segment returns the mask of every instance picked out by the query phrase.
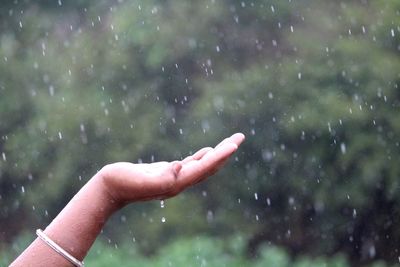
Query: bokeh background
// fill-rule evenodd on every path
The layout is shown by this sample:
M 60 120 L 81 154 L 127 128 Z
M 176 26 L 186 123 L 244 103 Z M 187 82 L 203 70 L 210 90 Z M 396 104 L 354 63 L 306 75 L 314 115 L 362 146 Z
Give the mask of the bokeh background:
M 209 180 L 164 203 L 157 201 L 128 206 L 112 217 L 86 259 L 88 266 L 305 266 L 397 266 L 400 259 L 400 147 L 400 0 L 262 0 L 256 1 L 210 0 L 203 1 L 57 0 L 2 0 L 0 8 L 0 265 L 7 266 L 34 238 L 35 229 L 45 227 L 88 179 L 105 164 L 116 161 L 149 162 L 182 158 L 201 147 L 216 144 L 220 139 L 237 131 L 245 132 L 247 140 L 226 168 Z

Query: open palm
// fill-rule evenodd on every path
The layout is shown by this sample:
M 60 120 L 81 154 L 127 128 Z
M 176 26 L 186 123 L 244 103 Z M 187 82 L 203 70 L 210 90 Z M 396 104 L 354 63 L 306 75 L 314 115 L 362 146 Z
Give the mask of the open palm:
M 166 162 L 160 162 L 145 164 L 136 164 L 125 162 L 120 162 L 111 164 L 104 167 L 100 172 L 107 190 L 115 201 L 124 204 L 135 201 L 155 199 L 164 199 L 174 196 L 188 187 L 205 179 L 219 170 L 227 160 L 237 149 L 244 139 L 244 134 L 238 133 L 225 139 L 214 148 L 208 147 L 201 149 L 194 154 L 180 161 Z

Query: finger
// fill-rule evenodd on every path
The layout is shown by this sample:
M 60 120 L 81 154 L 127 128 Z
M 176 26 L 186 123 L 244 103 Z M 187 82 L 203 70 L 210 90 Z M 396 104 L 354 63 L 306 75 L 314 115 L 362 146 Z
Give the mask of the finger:
M 204 175 L 199 178 L 195 181 L 194 181 L 193 185 L 201 182 L 211 176 L 217 173 L 226 163 L 228 161 L 229 157 L 224 159 L 223 159 L 219 162 L 218 162 L 214 168 L 209 171 Z
M 240 145 L 245 139 L 245 135 L 241 133 L 237 133 L 233 134 L 230 138 L 230 140 L 238 146 L 240 146 Z
M 213 149 L 214 148 L 208 147 L 204 147 L 206 148 L 203 148 L 199 150 L 194 154 L 185 158 L 182 162 L 184 164 L 190 161 L 194 160 L 198 160 L 202 158 L 207 152 Z
M 182 168 L 182 163 L 178 161 L 173 161 L 171 165 L 172 165 L 172 170 L 175 177 L 176 178 L 178 177 L 179 173 Z
M 215 148 L 217 148 L 227 143 L 230 143 L 231 141 L 229 136 L 228 138 L 226 138 L 216 145 Z
M 243 142 L 245 138 L 244 134 L 240 133 L 236 133 L 231 136 L 227 138 L 226 138 L 216 146 L 216 148 L 219 147 L 224 144 L 229 143 L 233 143 L 237 145 L 238 146 Z
M 183 167 L 180 171 L 177 182 L 180 188 L 184 188 L 192 184 L 196 181 L 201 178 L 216 167 L 217 167 L 220 162 L 226 159 L 231 155 L 237 150 L 237 145 L 230 143 L 226 143 L 213 150 L 211 150 L 203 156 L 200 160 L 194 161 L 189 162 L 183 166 Z

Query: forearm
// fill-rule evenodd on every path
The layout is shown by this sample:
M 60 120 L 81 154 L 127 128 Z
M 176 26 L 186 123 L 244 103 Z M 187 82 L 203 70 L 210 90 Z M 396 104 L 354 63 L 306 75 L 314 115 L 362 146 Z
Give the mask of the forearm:
M 44 231 L 46 235 L 72 255 L 79 260 L 83 260 L 88 251 L 107 220 L 119 207 L 109 196 L 103 184 L 100 174 L 97 174 L 80 190 Z M 23 266 L 72 266 L 69 262 L 38 238 L 11 264 L 12 267 Z

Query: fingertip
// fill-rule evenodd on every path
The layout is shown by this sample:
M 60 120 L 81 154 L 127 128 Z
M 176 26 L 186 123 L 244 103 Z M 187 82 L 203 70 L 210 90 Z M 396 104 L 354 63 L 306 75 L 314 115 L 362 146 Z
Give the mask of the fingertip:
M 245 135 L 243 133 L 239 132 L 234 134 L 230 137 L 237 145 L 240 145 L 245 139 Z

